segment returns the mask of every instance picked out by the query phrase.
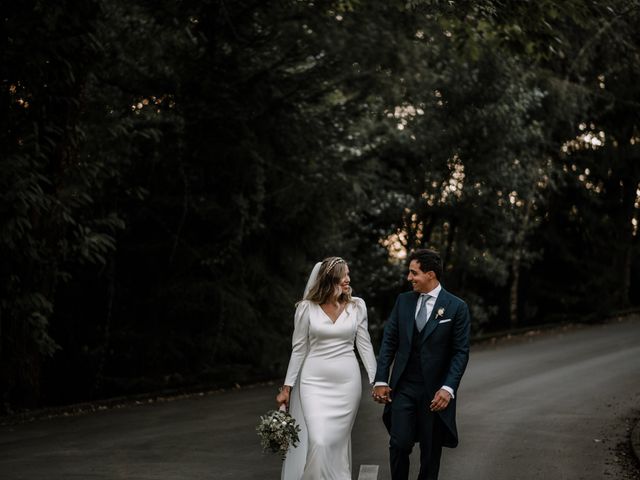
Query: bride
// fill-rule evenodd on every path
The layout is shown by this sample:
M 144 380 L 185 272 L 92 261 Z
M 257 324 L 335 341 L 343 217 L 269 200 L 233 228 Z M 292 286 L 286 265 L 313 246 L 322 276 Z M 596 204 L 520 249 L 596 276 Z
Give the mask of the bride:
M 351 433 L 362 392 L 360 370 L 354 351 L 354 341 L 367 372 L 370 384 L 374 381 L 376 363 L 368 330 L 366 304 L 361 298 L 351 297 L 349 270 L 347 263 L 341 257 L 329 257 L 315 266 L 308 280 L 303 299 L 297 305 L 294 320 L 294 331 L 292 341 L 292 350 L 285 381 L 276 399 L 279 405 L 286 405 L 301 428 L 299 445 L 295 448 L 290 447 L 282 468 L 282 480 L 351 480 Z

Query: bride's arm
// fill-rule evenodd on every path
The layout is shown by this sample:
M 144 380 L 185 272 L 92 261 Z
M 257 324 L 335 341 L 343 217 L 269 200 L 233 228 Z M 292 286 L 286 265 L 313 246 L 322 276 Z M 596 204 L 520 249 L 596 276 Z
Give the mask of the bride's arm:
M 369 379 L 371 385 L 374 381 L 376 370 L 376 361 L 368 329 L 368 318 L 366 305 L 363 299 L 357 298 L 357 316 L 356 345 L 361 359 L 363 363 Z
M 299 371 L 306 356 L 309 348 L 309 342 L 308 338 L 309 328 L 309 301 L 302 301 L 297 306 L 294 318 L 294 330 L 292 338 L 292 351 L 284 384 L 286 386 L 293 387 L 296 383 Z

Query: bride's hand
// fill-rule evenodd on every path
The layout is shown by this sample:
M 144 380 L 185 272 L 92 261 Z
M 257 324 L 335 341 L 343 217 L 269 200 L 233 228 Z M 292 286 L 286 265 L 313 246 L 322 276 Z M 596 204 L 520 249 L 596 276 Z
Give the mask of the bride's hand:
M 276 401 L 279 407 L 283 404 L 285 404 L 287 408 L 289 405 L 289 399 L 290 395 L 291 387 L 287 385 L 283 385 L 285 386 L 280 387 L 280 391 L 276 397 Z

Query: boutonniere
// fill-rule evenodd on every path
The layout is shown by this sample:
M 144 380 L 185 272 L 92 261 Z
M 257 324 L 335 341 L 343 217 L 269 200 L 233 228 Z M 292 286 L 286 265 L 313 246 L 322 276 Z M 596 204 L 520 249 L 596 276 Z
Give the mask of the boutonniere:
M 445 309 L 442 307 L 438 309 L 437 312 L 435 319 L 437 319 L 443 317 L 444 313 L 445 313 Z

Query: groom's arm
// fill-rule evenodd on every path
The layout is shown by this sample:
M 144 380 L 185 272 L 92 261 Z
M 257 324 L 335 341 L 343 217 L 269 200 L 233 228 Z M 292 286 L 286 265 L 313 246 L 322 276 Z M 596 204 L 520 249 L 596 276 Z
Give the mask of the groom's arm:
M 375 379 L 376 384 L 384 383 L 385 385 L 389 380 L 389 375 L 390 367 L 395 357 L 397 351 L 399 334 L 398 333 L 398 313 L 399 297 L 398 297 L 384 329 L 383 338 L 378 356 L 377 367 Z
M 390 367 L 395 357 L 397 351 L 399 334 L 398 333 L 398 311 L 399 297 L 398 297 L 384 329 L 382 344 L 379 352 L 374 387 L 372 391 L 372 396 L 375 402 L 385 404 L 391 402 L 391 390 L 388 385 Z
M 443 384 L 457 391 L 461 378 L 466 368 L 469 356 L 470 332 L 471 321 L 468 307 L 466 303 L 462 302 L 457 310 L 453 320 L 452 354 L 446 379 Z
M 455 398 L 454 391 L 457 391 L 462 376 L 467 365 L 469 354 L 470 330 L 470 317 L 468 308 L 465 302 L 461 302 L 455 314 L 452 322 L 453 326 L 452 350 L 452 354 L 446 379 L 443 386 L 436 393 L 429 406 L 430 410 L 436 412 L 441 411 L 448 407 L 451 400 Z

